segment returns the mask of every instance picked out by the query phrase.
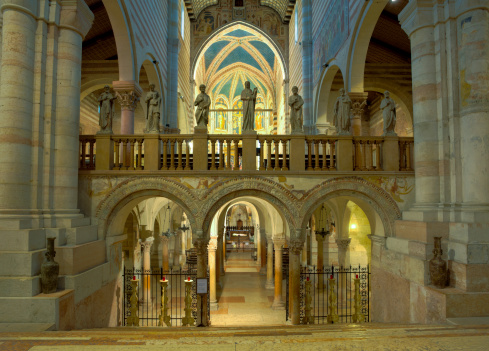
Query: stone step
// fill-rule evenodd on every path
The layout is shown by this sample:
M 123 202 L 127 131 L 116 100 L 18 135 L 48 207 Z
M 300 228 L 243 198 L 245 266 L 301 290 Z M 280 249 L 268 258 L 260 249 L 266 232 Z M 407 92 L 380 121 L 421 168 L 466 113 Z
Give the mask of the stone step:
M 71 228 L 91 225 L 91 221 L 89 217 L 83 217 L 81 214 L 80 217 L 61 219 L 57 219 L 56 226 L 57 227 L 61 228 L 62 227 Z
M 0 277 L 0 297 L 31 297 L 39 294 L 41 290 L 40 276 L 27 277 L 23 276 L 18 276 L 16 277 Z
M 30 251 L 0 251 L 0 276 L 6 277 L 25 276 L 29 277 L 39 275 L 42 262 L 43 262 L 45 249 L 40 250 Z
M 0 231 L 0 240 L 2 248 L 2 251 L 29 251 L 42 249 L 46 247 L 46 237 L 44 229 L 5 229 Z
M 52 331 L 56 330 L 56 324 L 52 323 L 0 323 L 0 333 L 5 332 L 14 333 L 27 332 L 31 332 L 36 333 L 46 331 Z
M 90 269 L 105 262 L 106 254 L 106 244 L 104 240 L 97 241 L 94 241 L 78 245 L 55 247 L 56 255 L 55 259 L 59 264 L 60 269 L 59 274 L 62 275 L 75 275 Z
M 98 237 L 98 225 L 90 225 L 89 226 L 85 226 L 70 228 L 66 228 L 66 245 L 78 245 L 94 241 L 96 241 Z

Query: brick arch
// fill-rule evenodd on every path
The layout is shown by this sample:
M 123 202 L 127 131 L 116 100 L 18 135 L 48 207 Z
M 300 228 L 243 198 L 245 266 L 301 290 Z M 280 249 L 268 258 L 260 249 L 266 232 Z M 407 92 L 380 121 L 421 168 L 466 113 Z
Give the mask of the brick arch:
M 283 217 L 287 223 L 291 233 L 295 233 L 295 228 L 299 228 L 300 223 L 298 219 L 299 212 L 296 206 L 298 199 L 289 191 L 274 181 L 264 178 L 251 177 L 247 178 L 240 177 L 218 183 L 209 189 L 202 199 L 202 206 L 200 214 L 203 219 L 203 228 L 209 228 L 212 220 L 214 216 L 220 208 L 228 202 L 239 197 L 255 197 L 266 201 L 272 205 Z M 208 235 L 208 229 L 204 229 L 205 234 Z
M 162 178 L 144 178 L 136 178 L 128 180 L 116 186 L 98 205 L 95 214 L 99 224 L 99 238 L 105 237 L 117 213 L 130 203 L 136 200 L 154 197 L 166 197 L 182 207 L 190 222 L 192 228 L 201 229 L 201 221 L 199 217 L 199 205 L 198 200 L 190 190 L 186 187 L 177 182 Z
M 355 177 L 344 177 L 342 178 L 334 178 L 326 181 L 318 185 L 306 193 L 302 199 L 302 206 L 300 210 L 300 218 L 302 219 L 301 228 L 305 229 L 309 219 L 312 215 L 316 208 L 326 201 L 341 196 L 350 197 L 360 199 L 367 203 L 376 211 L 380 218 L 384 227 L 385 236 L 394 236 L 394 221 L 401 218 L 401 212 L 394 199 L 384 190 L 361 178 Z

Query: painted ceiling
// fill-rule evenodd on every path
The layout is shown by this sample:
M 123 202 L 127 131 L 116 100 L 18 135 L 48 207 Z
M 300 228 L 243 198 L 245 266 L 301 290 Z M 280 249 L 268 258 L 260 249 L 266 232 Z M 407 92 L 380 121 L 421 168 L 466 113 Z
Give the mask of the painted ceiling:
M 204 69 L 204 81 L 215 100 L 219 94 L 224 95 L 231 105 L 235 97 L 239 95 L 244 87 L 244 81 L 250 81 L 252 89 L 256 87 L 265 100 L 268 94 L 273 96 L 275 89 L 275 70 L 280 68 L 275 59 L 275 54 L 266 39 L 259 34 L 243 26 L 237 26 L 224 32 L 218 36 L 209 44 L 202 57 Z

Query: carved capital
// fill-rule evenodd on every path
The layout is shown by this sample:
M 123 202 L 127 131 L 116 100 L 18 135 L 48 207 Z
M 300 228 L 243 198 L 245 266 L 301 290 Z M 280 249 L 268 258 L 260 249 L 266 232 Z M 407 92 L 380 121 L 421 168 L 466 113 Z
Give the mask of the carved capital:
M 349 239 L 336 239 L 336 243 L 338 247 L 338 249 L 343 250 L 347 250 L 349 245 L 351 241 L 351 238 L 347 238 Z
M 273 239 L 274 249 L 278 251 L 282 251 L 283 247 L 283 246 L 285 243 L 285 239 L 281 238 L 275 238 Z
M 351 92 L 348 94 L 352 102 L 352 109 L 351 109 L 353 117 L 361 117 L 363 114 L 365 110 L 366 105 L 368 96 L 368 93 L 357 93 Z
M 371 234 L 367 235 L 369 239 L 370 239 L 373 244 L 378 245 L 382 247 L 385 247 L 386 241 L 386 237 L 374 235 L 375 234 Z
M 134 81 L 113 81 L 113 88 L 116 94 L 118 101 L 121 106 L 122 110 L 127 110 L 134 111 L 142 95 L 142 90 L 138 84 Z
M 148 237 L 145 241 L 140 243 L 144 251 L 144 253 L 149 253 L 153 244 L 154 240 L 154 238 L 152 237 Z
M 82 0 L 61 0 L 60 23 L 59 27 L 72 30 L 80 34 L 83 39 L 91 27 L 94 19 L 94 15 L 86 3 Z
M 303 249 L 304 243 L 303 241 L 297 240 L 292 240 L 289 244 L 289 252 L 290 252 L 295 255 L 299 255 Z
M 217 238 L 212 238 L 211 240 L 210 238 L 207 248 L 210 251 L 214 251 L 214 253 L 217 249 Z
M 200 255 L 205 255 L 207 251 L 208 241 L 204 239 L 198 239 L 194 240 L 193 244 L 197 251 L 197 254 Z
M 170 239 L 170 238 L 165 235 L 161 234 L 160 235 L 160 239 L 162 243 L 167 245 L 169 243 Z

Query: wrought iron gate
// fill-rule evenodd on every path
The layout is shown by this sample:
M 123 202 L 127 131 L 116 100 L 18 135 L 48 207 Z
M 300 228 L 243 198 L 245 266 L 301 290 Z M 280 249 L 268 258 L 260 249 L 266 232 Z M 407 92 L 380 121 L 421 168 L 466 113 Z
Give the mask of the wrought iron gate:
M 370 315 L 369 311 L 370 303 L 370 275 L 369 266 L 364 266 L 336 267 L 332 266 L 319 270 L 314 266 L 302 267 L 300 277 L 300 312 L 301 322 L 302 324 L 305 316 L 306 301 L 306 281 L 311 281 L 311 311 L 314 318 L 314 324 L 323 324 L 327 323 L 328 314 L 331 313 L 328 303 L 331 286 L 336 297 L 335 315 L 338 315 L 338 323 L 353 323 L 354 308 L 355 280 L 359 279 L 359 294 L 361 301 L 361 314 L 363 314 L 366 322 L 370 322 Z M 289 319 L 289 281 L 288 272 L 284 272 L 286 279 L 286 319 Z M 334 280 L 334 287 L 332 284 L 332 277 Z
M 178 326 L 182 326 L 182 319 L 185 315 L 185 285 L 184 281 L 189 279 L 193 281 L 192 286 L 192 315 L 196 321 L 197 315 L 197 301 L 196 286 L 197 270 L 193 269 L 171 270 L 164 273 L 162 269 L 148 271 L 144 271 L 136 269 L 125 269 L 123 276 L 124 285 L 123 322 L 123 326 L 127 325 L 127 319 L 131 314 L 131 304 L 130 299 L 132 292 L 131 280 L 135 279 L 139 280 L 138 288 L 139 306 L 139 314 L 140 326 L 158 326 L 161 303 L 161 286 L 160 281 L 164 276 L 168 283 L 167 293 L 168 295 L 168 309 L 172 327 Z M 208 290 L 207 297 L 207 309 L 208 319 L 210 319 L 210 295 Z M 149 289 L 144 289 L 146 283 Z

